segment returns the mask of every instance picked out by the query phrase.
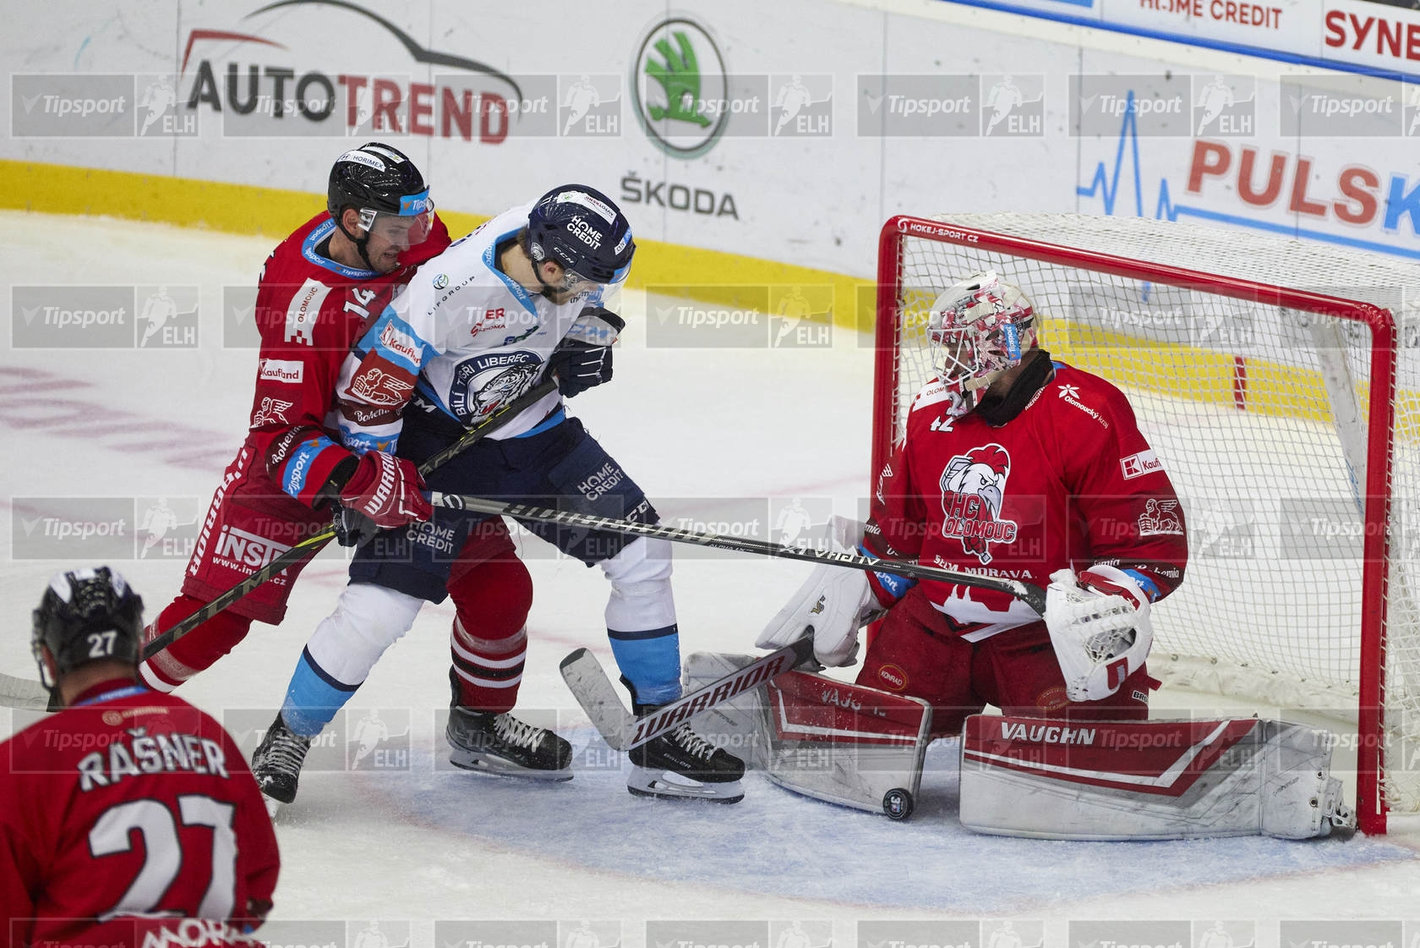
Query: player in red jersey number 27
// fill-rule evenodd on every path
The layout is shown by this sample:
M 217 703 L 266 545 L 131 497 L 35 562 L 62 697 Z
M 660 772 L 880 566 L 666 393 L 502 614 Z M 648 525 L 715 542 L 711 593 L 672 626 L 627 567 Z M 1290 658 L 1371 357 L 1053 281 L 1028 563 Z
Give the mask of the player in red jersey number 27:
M 43 681 L 58 694 L 60 708 L 0 744 L 0 921 L 5 922 L 0 945 L 105 946 L 132 948 L 155 943 L 221 946 L 254 945 L 246 935 L 261 924 L 270 908 L 279 870 L 277 843 L 256 783 L 235 743 L 217 721 L 175 696 L 156 693 L 138 683 L 136 669 L 142 625 L 142 601 L 115 571 L 104 567 L 61 573 L 52 579 L 34 616 L 32 643 Z

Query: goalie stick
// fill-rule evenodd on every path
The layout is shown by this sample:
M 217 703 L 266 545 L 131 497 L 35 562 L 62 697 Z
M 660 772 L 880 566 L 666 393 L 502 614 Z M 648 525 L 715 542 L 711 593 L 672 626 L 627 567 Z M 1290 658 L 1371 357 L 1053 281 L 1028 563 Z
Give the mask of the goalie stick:
M 1021 600 L 1040 615 L 1045 615 L 1045 590 L 1032 584 L 1000 577 L 943 569 L 900 560 L 874 559 L 851 552 L 824 551 L 779 545 L 765 541 L 700 532 L 654 524 L 648 524 L 470 496 L 430 491 L 432 505 L 510 517 L 514 519 L 559 524 L 756 554 L 771 557 L 833 564 L 870 572 L 877 572 L 1004 592 Z
M 731 699 L 813 659 L 812 636 L 806 636 L 692 692 L 644 717 L 637 718 L 625 708 L 613 683 L 596 657 L 586 647 L 573 651 L 560 664 L 560 671 L 569 688 L 607 744 L 615 750 L 625 751 L 645 743 L 673 729 L 697 714 Z
M 298 543 L 185 618 L 144 645 L 141 658 L 146 660 L 159 652 L 194 628 L 210 619 L 292 565 L 318 553 L 335 535 L 333 528 L 329 528 Z M 556 377 L 550 377 L 517 398 L 503 406 L 482 422 L 467 431 L 456 441 L 427 459 L 419 468 L 420 475 L 427 475 L 502 426 L 557 388 Z M 0 674 L 0 705 L 16 708 L 49 708 L 50 693 L 38 682 Z

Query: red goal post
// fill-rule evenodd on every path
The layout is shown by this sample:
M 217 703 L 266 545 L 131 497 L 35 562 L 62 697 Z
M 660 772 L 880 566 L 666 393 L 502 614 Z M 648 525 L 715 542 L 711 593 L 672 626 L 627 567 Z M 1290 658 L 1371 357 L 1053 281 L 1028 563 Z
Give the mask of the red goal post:
M 1157 636 L 1150 666 L 1178 666 L 1180 683 L 1256 698 L 1283 710 L 1346 705 L 1356 717 L 1357 797 L 1361 829 L 1384 833 L 1387 810 L 1420 810 L 1420 630 L 1409 567 L 1392 559 L 1391 539 L 1403 532 L 1395 509 L 1398 427 L 1406 505 L 1420 494 L 1420 387 L 1412 351 L 1400 347 L 1396 316 L 1382 302 L 1420 298 L 1420 266 L 1281 238 L 1154 221 L 1062 215 L 954 215 L 934 219 L 896 215 L 881 230 L 879 249 L 871 477 L 875 478 L 900 432 L 911 397 L 934 373 L 925 356 L 925 316 L 937 292 L 970 273 L 991 269 L 1022 288 L 1039 314 L 1042 346 L 1058 358 L 1107 378 L 1125 391 L 1183 499 L 1191 534 L 1203 529 L 1183 587 L 1156 611 Z M 1257 622 L 1217 617 L 1231 610 L 1260 616 Z

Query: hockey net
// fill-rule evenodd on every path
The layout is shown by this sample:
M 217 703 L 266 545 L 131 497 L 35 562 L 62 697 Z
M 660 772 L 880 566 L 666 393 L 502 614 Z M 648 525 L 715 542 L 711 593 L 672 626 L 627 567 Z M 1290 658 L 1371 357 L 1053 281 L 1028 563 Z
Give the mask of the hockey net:
M 1321 710 L 1355 721 L 1358 813 L 1365 831 L 1384 832 L 1387 811 L 1420 811 L 1420 348 L 1420 266 L 1313 243 L 1143 219 L 1003 214 L 892 218 L 880 240 L 874 417 L 873 476 L 900 432 L 913 395 L 934 375 L 925 333 L 929 307 L 940 291 L 970 273 L 991 269 L 1023 289 L 1038 313 L 1042 344 L 1054 357 L 1111 380 L 1125 392 L 1183 502 L 1189 533 L 1190 560 L 1184 584 L 1154 612 L 1156 635 L 1149 670 L 1169 683 L 1228 694 L 1276 709 Z

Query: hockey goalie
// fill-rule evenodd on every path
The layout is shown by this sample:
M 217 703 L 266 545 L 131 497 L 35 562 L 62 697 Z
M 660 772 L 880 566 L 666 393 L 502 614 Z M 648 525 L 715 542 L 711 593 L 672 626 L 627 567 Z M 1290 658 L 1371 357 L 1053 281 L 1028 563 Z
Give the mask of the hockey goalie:
M 1185 516 L 1163 464 L 1141 433 L 1125 395 L 1104 379 L 1055 360 L 1037 344 L 1036 314 L 1023 290 L 981 272 L 941 292 L 929 315 L 929 339 L 937 375 L 912 401 L 904 433 L 877 478 L 867 524 L 835 523 L 837 545 L 866 555 L 1048 585 L 1044 615 L 1004 592 L 935 581 L 910 582 L 892 574 L 821 565 L 761 633 L 760 647 L 781 647 L 811 631 L 816 659 L 827 667 L 852 664 L 863 624 L 882 618 L 856 678 L 854 719 L 871 724 L 874 694 L 901 719 L 903 698 L 919 699 L 928 714 L 920 742 L 962 733 L 961 821 L 980 832 L 1053 838 L 1112 839 L 1257 834 L 1301 839 L 1355 826 L 1330 767 L 1330 734 L 1274 721 L 1148 721 L 1151 680 L 1144 664 L 1153 638 L 1149 611 L 1182 582 L 1187 558 Z M 872 798 L 884 788 L 841 759 L 812 778 L 786 772 L 771 752 L 770 777 L 816 796 L 877 809 L 891 802 Z M 771 690 L 772 735 L 810 719 L 832 691 L 798 684 L 792 697 Z M 831 715 L 819 714 L 821 739 L 832 733 Z M 898 774 L 896 783 L 915 791 L 915 782 Z M 1005 716 L 979 714 L 990 704 Z

